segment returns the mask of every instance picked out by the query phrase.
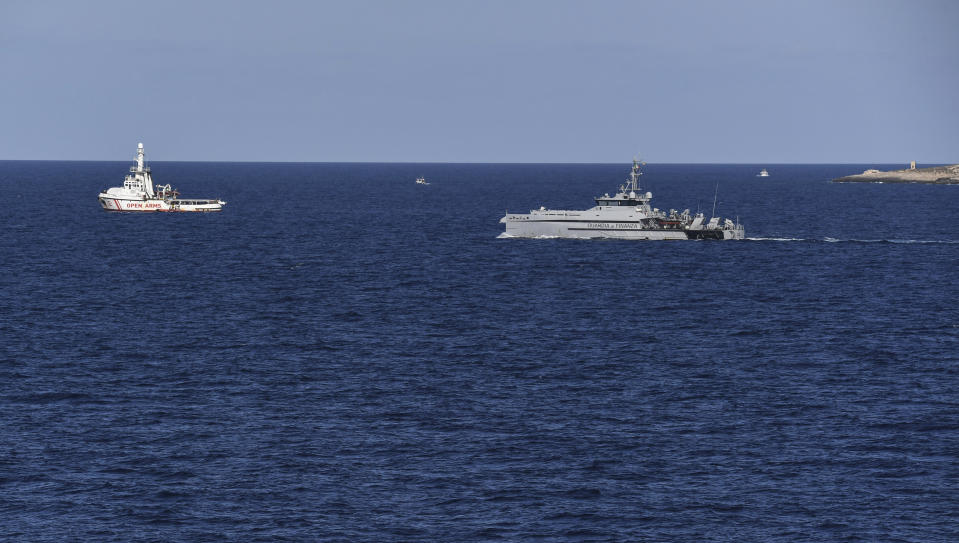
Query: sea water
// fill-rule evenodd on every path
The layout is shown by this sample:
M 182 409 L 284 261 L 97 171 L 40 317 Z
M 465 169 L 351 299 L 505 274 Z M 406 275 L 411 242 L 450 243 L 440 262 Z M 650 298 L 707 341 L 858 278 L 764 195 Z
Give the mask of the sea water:
M 100 210 L 96 194 L 123 181 L 126 162 L 0 162 L 0 539 L 26 541 L 490 541 L 957 541 L 959 498 L 959 186 L 830 183 L 831 179 L 876 165 L 648 165 L 642 182 L 657 206 L 740 219 L 748 240 L 661 242 L 499 239 L 502 215 L 536 208 L 583 209 L 624 182 L 630 165 L 152 163 L 156 182 L 177 186 L 185 197 L 220 197 L 229 203 L 220 214 L 114 214 Z

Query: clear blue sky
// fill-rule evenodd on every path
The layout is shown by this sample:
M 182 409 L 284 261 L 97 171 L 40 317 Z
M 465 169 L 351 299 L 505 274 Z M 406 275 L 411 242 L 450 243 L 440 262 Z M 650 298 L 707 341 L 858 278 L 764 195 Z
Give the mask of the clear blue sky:
M 830 0 L 628 1 L 500 0 L 290 1 L 76 1 L 0 0 L 0 159 L 128 160 L 141 140 L 151 160 L 489 162 L 626 162 L 639 151 L 650 162 L 888 162 L 959 163 L 959 1 Z

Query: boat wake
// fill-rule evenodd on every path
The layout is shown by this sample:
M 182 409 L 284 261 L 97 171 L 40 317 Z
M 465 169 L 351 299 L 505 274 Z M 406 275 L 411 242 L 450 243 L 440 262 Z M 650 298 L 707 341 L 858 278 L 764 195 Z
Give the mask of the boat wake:
M 496 239 L 560 239 L 561 236 L 551 235 L 522 236 L 514 235 L 503 232 L 498 235 Z
M 798 238 L 780 237 L 747 237 L 746 240 L 751 241 L 778 241 L 782 242 L 787 241 L 824 242 L 827 243 L 880 243 L 903 244 L 959 244 L 959 240 L 927 240 L 905 239 L 841 239 L 829 237 L 821 239 Z
M 876 239 L 872 240 L 862 239 L 845 239 L 827 238 L 822 241 L 833 243 L 841 242 L 852 243 L 881 243 L 904 244 L 959 244 L 959 240 L 927 240 L 905 239 Z

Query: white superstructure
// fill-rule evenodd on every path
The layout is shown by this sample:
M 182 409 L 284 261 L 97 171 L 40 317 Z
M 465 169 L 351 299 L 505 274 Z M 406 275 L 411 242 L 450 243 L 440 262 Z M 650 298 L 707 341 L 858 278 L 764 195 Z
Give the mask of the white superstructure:
M 179 199 L 179 193 L 168 184 L 154 187 L 150 168 L 145 165 L 143 144 L 139 142 L 134 166 L 131 167 L 122 187 L 112 187 L 101 192 L 98 197 L 103 209 L 110 211 L 149 212 L 202 212 L 221 211 L 226 202 L 218 199 Z
M 763 177 L 768 177 L 769 175 L 768 171 L 766 169 L 762 169 L 760 173 L 756 176 Z
M 733 239 L 744 239 L 744 227 L 737 222 L 713 216 L 707 222 L 702 212 L 692 216 L 689 210 L 665 212 L 650 206 L 651 192 L 642 192 L 639 185 L 639 178 L 642 174 L 639 161 L 634 160 L 627 185 L 622 185 L 615 197 L 608 194 L 595 198 L 596 206 L 586 210 L 551 210 L 544 207 L 532 210 L 527 214 L 507 214 L 499 221 L 505 224 L 504 237 L 614 238 L 644 240 Z

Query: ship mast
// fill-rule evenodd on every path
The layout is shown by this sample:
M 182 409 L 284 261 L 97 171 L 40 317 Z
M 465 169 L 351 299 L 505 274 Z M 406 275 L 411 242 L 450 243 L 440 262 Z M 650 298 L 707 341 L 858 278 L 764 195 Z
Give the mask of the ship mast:
M 632 168 L 629 176 L 630 188 L 632 191 L 636 192 L 640 190 L 639 183 L 639 178 L 642 174 L 641 169 L 641 165 L 645 165 L 645 162 L 640 162 L 638 158 L 634 158 Z
M 638 190 L 638 179 L 641 174 L 639 170 L 638 162 L 634 157 L 631 171 L 629 177 L 630 185 L 630 189 L 634 192 Z
M 138 143 L 136 162 L 137 166 L 137 172 L 142 172 L 144 167 L 144 147 L 142 143 Z
M 137 152 L 135 177 L 139 179 L 143 185 L 143 189 L 150 198 L 154 197 L 155 193 L 149 168 L 145 168 L 144 147 L 142 143 L 138 143 Z
M 715 216 L 715 212 L 716 204 L 718 196 L 718 181 L 717 181 L 714 194 L 714 199 L 711 217 Z

